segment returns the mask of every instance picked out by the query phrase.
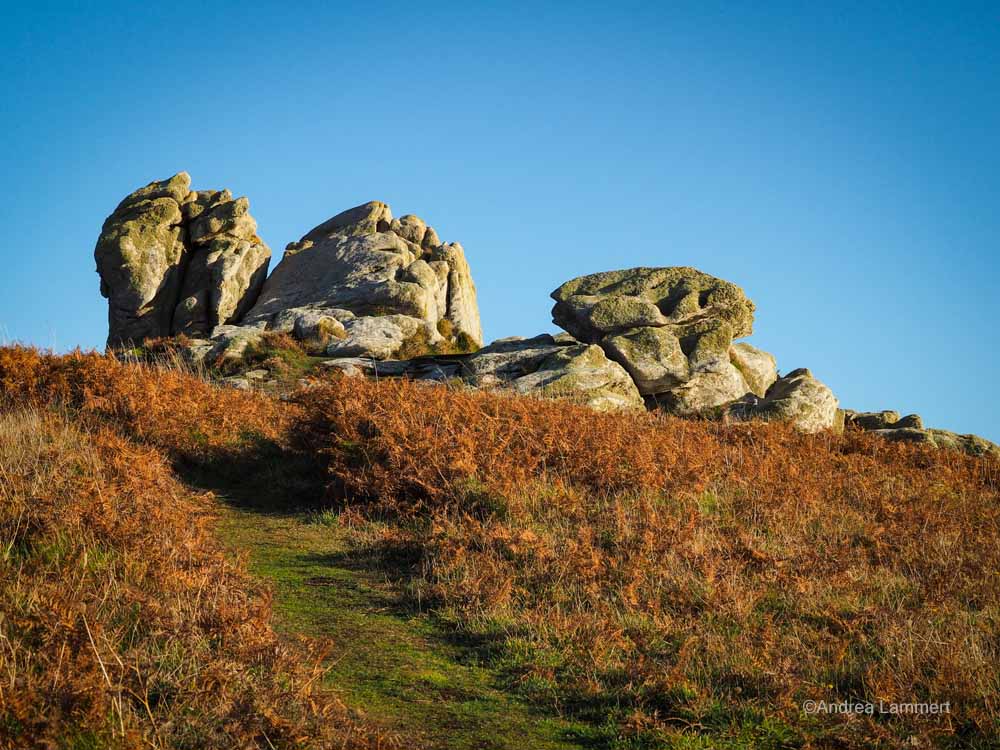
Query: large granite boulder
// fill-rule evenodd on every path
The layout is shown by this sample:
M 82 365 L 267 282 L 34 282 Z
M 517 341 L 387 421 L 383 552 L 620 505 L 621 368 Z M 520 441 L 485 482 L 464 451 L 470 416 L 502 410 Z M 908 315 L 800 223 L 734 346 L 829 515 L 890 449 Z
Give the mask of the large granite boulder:
M 756 390 L 764 390 L 769 384 L 767 355 L 759 350 L 735 348 L 732 340 L 752 333 L 754 306 L 738 286 L 688 267 L 649 268 L 645 267 L 587 275 L 567 282 L 551 293 L 556 302 L 552 312 L 554 322 L 580 340 L 600 345 L 611 359 L 622 365 L 635 381 L 640 393 L 664 410 L 684 417 L 703 414 Z M 751 375 L 752 385 L 744 375 Z
M 641 267 L 631 269 L 592 274 L 573 279 L 560 286 L 550 295 L 557 301 L 552 312 L 554 321 L 581 341 L 598 344 L 609 334 L 643 326 L 668 327 L 680 338 L 689 338 L 685 348 L 694 348 L 704 333 L 714 330 L 719 324 L 726 324 L 734 338 L 752 334 L 754 305 L 737 286 L 689 267 L 673 267 L 657 268 Z
M 288 246 L 283 258 L 265 283 L 255 305 L 246 315 L 243 324 L 298 332 L 302 315 L 335 319 L 342 323 L 345 335 L 329 344 L 330 356 L 366 356 L 382 359 L 393 356 L 406 345 L 433 351 L 471 351 L 482 345 L 482 333 L 475 288 L 462 246 L 457 243 L 441 244 L 435 232 L 416 216 L 407 215 L 395 220 L 388 205 L 374 200 L 336 215 Z
M 127 196 L 105 221 L 95 249 L 95 258 L 101 281 L 101 293 L 109 301 L 109 346 L 170 334 L 172 318 L 182 280 L 183 266 L 188 250 L 184 240 L 180 204 L 189 193 L 190 177 L 182 172 L 168 180 L 151 183 Z
M 183 333 L 193 336 L 209 335 L 216 326 L 238 322 L 254 301 L 264 282 L 271 250 L 259 239 L 246 197 L 234 199 L 229 191 L 191 191 L 189 174 L 182 172 L 166 180 L 151 183 L 127 196 L 105 222 L 94 252 L 103 295 L 109 299 L 109 346 L 117 347 L 140 343 L 145 339 Z
M 812 433 L 838 426 L 838 401 L 830 389 L 814 377 L 808 369 L 800 368 L 775 381 L 768 389 L 763 399 L 752 393 L 727 406 L 726 413 L 730 418 L 738 420 L 757 420 L 790 422 L 803 432 Z

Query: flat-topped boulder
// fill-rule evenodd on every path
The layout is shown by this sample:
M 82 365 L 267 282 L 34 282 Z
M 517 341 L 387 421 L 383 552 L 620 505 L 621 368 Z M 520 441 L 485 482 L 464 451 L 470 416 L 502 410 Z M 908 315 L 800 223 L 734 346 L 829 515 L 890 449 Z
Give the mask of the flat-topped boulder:
M 510 391 L 524 395 L 569 400 L 601 411 L 644 410 L 644 402 L 629 375 L 621 366 L 607 358 L 600 346 L 584 344 L 569 337 L 543 334 L 532 338 L 515 337 L 496 341 L 474 353 L 465 355 L 420 357 L 405 361 L 392 360 L 384 361 L 355 357 L 334 358 L 326 363 L 327 368 L 348 374 L 384 377 L 405 377 L 419 380 L 461 382 L 476 389 Z
M 726 324 L 734 339 L 752 334 L 754 305 L 739 287 L 690 267 L 639 267 L 629 269 L 597 273 L 575 278 L 563 284 L 550 295 L 556 302 L 552 312 L 554 322 L 583 342 L 598 343 L 608 335 L 639 327 L 667 327 L 679 338 L 694 337 L 686 344 L 693 348 L 702 334 L 720 324 Z

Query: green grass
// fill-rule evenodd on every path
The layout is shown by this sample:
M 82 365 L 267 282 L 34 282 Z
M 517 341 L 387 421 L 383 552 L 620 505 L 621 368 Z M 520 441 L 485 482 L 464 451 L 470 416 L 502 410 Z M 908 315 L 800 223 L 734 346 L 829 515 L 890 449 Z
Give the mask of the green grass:
M 372 556 L 352 542 L 350 530 L 340 525 L 336 513 L 311 514 L 305 513 L 264 514 L 235 506 L 225 512 L 221 526 L 226 540 L 236 548 L 249 550 L 251 570 L 273 583 L 278 630 L 332 640 L 327 681 L 339 693 L 344 703 L 375 723 L 430 748 L 548 749 L 605 746 L 597 729 L 544 714 L 502 689 L 498 674 L 480 663 L 474 646 L 458 641 L 444 624 L 409 601 L 393 580 L 393 567 L 409 563 L 404 559 L 394 561 Z

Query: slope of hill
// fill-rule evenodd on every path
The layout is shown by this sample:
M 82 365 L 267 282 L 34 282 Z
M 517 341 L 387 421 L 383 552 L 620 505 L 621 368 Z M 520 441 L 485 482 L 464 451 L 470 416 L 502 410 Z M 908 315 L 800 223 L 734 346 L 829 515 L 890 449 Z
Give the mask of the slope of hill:
M 609 747 L 989 747 L 1000 741 L 1000 502 L 1000 466 L 996 459 L 888 441 L 862 432 L 801 434 L 787 425 L 683 420 L 654 413 L 601 414 L 573 404 L 478 392 L 445 385 L 326 376 L 286 399 L 216 387 L 189 374 L 92 355 L 49 356 L 16 346 L 0 350 L 4 477 L 0 641 L 0 742 L 99 746 L 201 746 L 329 746 L 351 736 L 360 744 L 392 739 L 375 716 L 355 720 L 331 694 L 364 700 L 346 669 L 321 686 L 285 626 L 275 638 L 266 594 L 218 546 L 212 514 L 225 512 L 204 489 L 255 500 L 254 513 L 291 510 L 354 545 L 425 621 L 465 641 L 505 693 L 573 723 L 589 745 Z M 410 727 L 418 742 L 449 747 L 447 734 Z M 937 704 L 933 714 L 880 713 L 884 707 Z M 308 633 L 337 642 L 338 618 Z M 836 710 L 843 702 L 873 707 L 872 713 Z

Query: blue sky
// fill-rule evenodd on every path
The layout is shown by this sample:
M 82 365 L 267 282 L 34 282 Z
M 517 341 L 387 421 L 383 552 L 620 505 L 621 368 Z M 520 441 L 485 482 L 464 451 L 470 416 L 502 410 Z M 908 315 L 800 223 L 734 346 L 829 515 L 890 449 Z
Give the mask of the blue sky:
M 743 286 L 758 307 L 753 343 L 776 354 L 782 372 L 808 365 L 849 408 L 918 411 L 929 424 L 1000 439 L 996 327 L 1000 320 L 1000 5 L 983 3 L 819 3 L 479 4 L 217 2 L 200 6 L 7 3 L 0 13 L 1 171 L 6 189 L 0 204 L 0 330 L 6 338 L 59 349 L 103 347 L 107 319 L 91 252 L 103 220 L 124 194 L 145 183 L 187 169 L 198 189 L 227 187 L 248 196 L 262 236 L 275 251 L 343 208 L 376 198 L 428 220 L 445 240 L 461 240 L 473 266 L 487 338 L 551 331 L 549 291 L 583 273 L 642 265 L 692 265 Z

